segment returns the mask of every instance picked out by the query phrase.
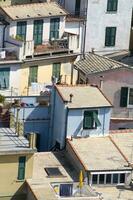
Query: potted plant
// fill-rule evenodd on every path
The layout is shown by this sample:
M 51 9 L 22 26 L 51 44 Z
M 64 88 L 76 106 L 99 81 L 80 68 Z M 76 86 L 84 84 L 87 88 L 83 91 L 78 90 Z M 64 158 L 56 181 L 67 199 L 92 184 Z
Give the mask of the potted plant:
M 4 96 L 0 94 L 0 105 L 2 108 L 5 101 L 5 97 Z

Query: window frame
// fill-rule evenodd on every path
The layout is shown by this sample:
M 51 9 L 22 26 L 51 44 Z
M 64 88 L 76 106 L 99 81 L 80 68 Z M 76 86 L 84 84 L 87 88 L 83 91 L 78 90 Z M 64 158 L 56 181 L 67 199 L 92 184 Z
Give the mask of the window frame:
M 51 18 L 50 21 L 50 27 L 49 38 L 51 41 L 54 37 L 54 40 L 59 39 L 60 31 L 60 17 L 56 17 L 58 18 Z M 55 28 L 59 27 L 58 28 L 58 29 Z
M 7 72 L 8 75 L 7 87 L 6 86 L 5 87 L 2 87 L 0 86 L 0 90 L 6 90 L 10 88 L 10 67 L 7 68 L 0 68 L 0 72 L 3 72 L 4 73 Z M 1 85 L 2 81 L 0 81 L 0 85 Z M 3 76 L 2 76 L 3 77 Z M 3 81 L 4 81 L 4 80 Z
M 31 70 L 31 69 L 36 68 L 37 69 L 36 78 L 34 76 L 35 81 L 33 82 L 37 83 L 38 81 L 38 65 L 34 65 L 36 66 L 30 66 L 29 69 L 29 73 L 28 82 L 28 86 L 31 86 L 31 83 L 33 83 L 32 79 Z M 32 71 L 32 73 L 33 73 L 33 72 Z
M 133 104 L 129 104 L 130 98 L 130 90 L 132 89 L 133 91 L 133 88 L 132 87 L 128 87 L 128 91 L 127 104 L 128 109 L 129 108 L 133 108 Z
M 111 12 L 111 13 L 113 12 L 114 13 L 114 12 L 116 13 L 118 11 L 118 0 L 109 0 L 107 1 L 107 11 L 109 13 Z M 116 5 L 114 6 L 114 5 Z M 115 8 L 114 7 L 115 7 Z
M 20 156 L 18 160 L 18 173 L 17 180 L 21 181 L 25 180 L 25 176 L 26 162 L 26 156 Z M 22 172 L 23 170 L 23 174 L 21 174 Z M 22 161 L 23 161 L 23 162 L 22 163 Z M 24 166 L 21 166 L 22 165 Z
M 90 130 L 97 129 L 98 126 L 93 115 L 94 111 L 97 116 L 98 119 L 98 110 L 84 110 L 83 115 L 83 130 Z M 91 125 L 91 127 L 88 127 L 84 124 L 86 124 L 85 120 L 87 120 L 85 118 L 90 115 L 88 114 L 87 113 L 91 113 L 91 115 L 90 116 L 94 119 L 90 119 L 92 120 Z M 85 115 L 86 112 L 86 116 Z
M 116 43 L 116 37 L 117 27 L 112 27 L 114 26 L 110 27 L 106 27 L 105 30 L 105 47 L 115 47 Z M 114 33 L 110 33 L 113 31 L 114 29 Z
M 19 36 L 23 41 L 26 41 L 26 34 L 27 34 L 27 21 L 19 21 L 17 22 L 17 30 L 16 30 L 16 36 Z M 19 26 L 20 30 L 18 29 Z M 23 28 L 24 28 L 24 31 L 23 31 Z M 20 34 L 19 31 L 20 31 Z M 23 32 L 25 32 L 23 33 Z
M 52 68 L 52 77 L 53 77 L 57 78 L 58 83 L 60 81 L 61 71 L 61 63 L 53 63 Z M 56 75 L 58 74 L 59 76 Z M 58 71 L 57 69 L 58 67 Z M 59 74 L 57 73 L 59 72 Z

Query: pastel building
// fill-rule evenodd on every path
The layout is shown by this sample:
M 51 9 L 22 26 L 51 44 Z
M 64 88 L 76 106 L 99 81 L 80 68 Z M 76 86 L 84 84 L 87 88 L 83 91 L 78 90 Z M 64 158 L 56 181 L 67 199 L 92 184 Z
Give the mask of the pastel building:
M 80 86 L 55 86 L 55 89 L 53 91 L 51 105 L 51 119 L 52 127 L 50 131 L 52 140 L 51 145 L 61 149 L 64 148 L 66 138 L 89 137 L 99 136 L 103 136 L 108 135 L 109 131 L 110 118 L 111 110 L 111 104 L 97 87 L 78 85 Z
M 28 95 L 32 89 L 32 83 L 35 83 L 39 91 L 41 91 L 42 84 L 43 85 L 49 84 L 53 82 L 51 81 L 70 84 L 76 82 L 76 78 L 71 78 L 73 73 L 74 77 L 78 74 L 74 74 L 73 69 L 73 64 L 80 52 L 82 44 L 81 45 L 82 31 L 82 21 L 76 22 L 76 27 L 74 22 L 72 22 L 67 25 L 67 20 L 66 20 L 68 13 L 60 6 L 54 2 L 46 2 L 42 3 L 33 3 L 17 5 L 2 6 L 0 9 L 1 22 L 0 31 L 0 69 L 4 75 L 3 79 L 1 79 L 1 89 L 5 91 L 17 88 L 19 95 Z M 12 76 L 14 71 L 16 71 L 16 76 Z M 6 64 L 10 64 L 10 67 L 4 65 Z M 15 67 L 19 62 L 19 66 Z M 19 83 L 17 80 L 14 79 L 19 79 Z

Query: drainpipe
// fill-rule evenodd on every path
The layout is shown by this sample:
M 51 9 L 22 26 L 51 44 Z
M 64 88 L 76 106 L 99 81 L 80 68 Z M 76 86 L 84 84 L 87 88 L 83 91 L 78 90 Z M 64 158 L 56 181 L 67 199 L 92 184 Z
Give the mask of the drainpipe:
M 86 37 L 86 33 L 87 23 L 87 19 L 88 5 L 88 0 L 87 0 L 87 4 L 86 13 L 86 18 L 84 22 L 84 33 L 83 46 L 83 57 L 85 60 L 85 47 Z
M 67 132 L 68 118 L 69 108 L 67 106 L 66 110 L 67 108 L 66 112 L 65 125 L 65 133 L 64 140 L 65 142 L 64 149 L 66 149 L 66 144 Z
M 3 32 L 3 38 L 2 47 L 4 50 L 5 46 L 4 44 L 5 40 L 5 31 L 8 24 L 5 24 Z

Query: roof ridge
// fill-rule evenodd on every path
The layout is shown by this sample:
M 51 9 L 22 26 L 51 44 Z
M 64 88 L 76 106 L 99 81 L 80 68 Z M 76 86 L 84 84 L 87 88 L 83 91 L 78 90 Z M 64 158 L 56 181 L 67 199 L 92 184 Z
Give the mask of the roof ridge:
M 52 4 L 50 3 L 54 4 L 58 4 L 55 2 L 34 2 L 32 3 L 18 4 L 13 5 L 9 5 L 1 6 L 3 8 L 9 8 L 7 7 L 11 8 L 14 7 L 18 7 L 21 6 L 19 7 L 23 6 L 21 7 L 28 6 L 37 5 L 48 4 Z

